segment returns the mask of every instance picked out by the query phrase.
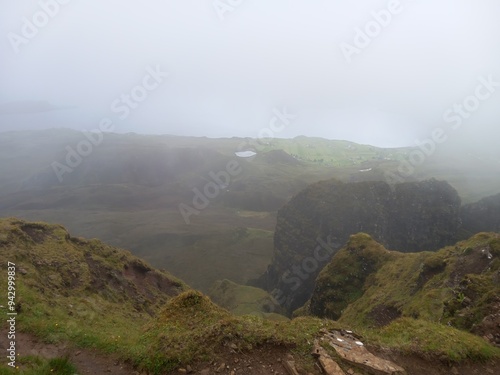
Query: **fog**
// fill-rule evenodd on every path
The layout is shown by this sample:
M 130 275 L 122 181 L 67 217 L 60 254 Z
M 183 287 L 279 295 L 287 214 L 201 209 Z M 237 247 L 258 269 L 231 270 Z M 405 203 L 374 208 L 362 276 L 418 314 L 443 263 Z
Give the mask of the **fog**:
M 93 130 L 105 116 L 116 120 L 115 132 L 125 132 L 222 137 L 242 136 L 257 137 L 262 128 L 267 128 L 275 110 L 288 113 L 294 117 L 285 128 L 273 133 L 275 137 L 317 136 L 333 139 L 343 139 L 385 147 L 413 145 L 417 139 L 429 138 L 434 128 L 444 128 L 449 134 L 449 144 L 481 146 L 494 145 L 499 134 L 500 104 L 500 22 L 500 4 L 497 0 L 377 1 L 219 0 L 157 0 L 15 1 L 0 0 L 0 131 L 60 127 Z M 128 105 L 125 113 L 123 95 L 130 95 L 138 85 L 141 100 Z M 455 104 L 467 104 L 470 110 L 457 112 Z M 151 71 L 156 71 L 157 80 L 151 79 Z

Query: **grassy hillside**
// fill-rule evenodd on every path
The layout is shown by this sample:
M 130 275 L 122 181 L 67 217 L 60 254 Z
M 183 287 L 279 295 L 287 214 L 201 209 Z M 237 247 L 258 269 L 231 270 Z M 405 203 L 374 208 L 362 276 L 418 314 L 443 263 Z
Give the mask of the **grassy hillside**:
M 0 281 L 1 285 L 7 285 L 7 264 L 15 264 L 15 295 L 16 327 L 17 332 L 30 332 L 47 343 L 60 343 L 69 342 L 79 347 L 97 349 L 104 352 L 125 352 L 136 343 L 141 333 L 141 328 L 171 298 L 188 289 L 182 281 L 165 272 L 153 268 L 140 259 L 123 250 L 105 244 L 96 239 L 88 240 L 70 235 L 64 227 L 40 222 L 28 222 L 12 218 L 0 220 L 0 261 L 3 266 Z M 63 359 L 46 360 L 20 356 L 17 362 L 24 370 L 24 374 L 46 374 L 53 373 L 73 375 L 75 369 Z M 10 306 L 4 301 L 1 308 L 5 313 Z M 1 373 L 10 374 L 4 367 Z
M 274 362 L 291 354 L 301 369 L 318 375 L 314 358 L 310 355 L 314 340 L 329 330 L 349 327 L 332 321 L 310 317 L 281 321 L 264 320 L 257 316 L 235 316 L 217 306 L 199 292 L 188 290 L 185 284 L 166 273 L 155 269 L 125 251 L 107 245 L 99 241 L 72 237 L 62 226 L 28 222 L 15 219 L 1 219 L 0 224 L 0 261 L 4 264 L 11 262 L 16 264 L 16 290 L 17 332 L 33 334 L 47 344 L 62 345 L 69 351 L 79 348 L 93 348 L 98 353 L 112 353 L 143 371 L 153 374 L 178 373 L 179 367 L 189 365 L 199 369 L 211 363 L 243 358 L 252 358 L 252 366 L 260 365 L 265 353 L 272 353 Z M 465 359 L 500 360 L 500 352 L 481 339 L 467 333 L 433 323 L 418 320 L 408 324 L 409 330 L 378 331 L 380 338 L 367 342 L 375 348 L 382 346 L 397 352 L 405 343 L 407 332 L 414 334 L 415 343 L 406 349 L 409 355 L 446 355 L 448 359 L 459 362 Z M 47 374 L 72 375 L 75 368 L 64 358 L 48 360 L 23 354 L 16 359 L 22 371 L 10 370 L 4 363 L 0 367 L 0 374 Z M 427 348 L 438 339 L 446 351 Z M 0 283 L 7 285 L 7 273 L 2 271 Z
M 495 323 L 500 306 L 500 285 L 498 276 L 500 268 L 500 235 L 493 233 L 480 233 L 467 240 L 445 248 L 435 253 L 426 252 L 406 254 L 387 250 L 365 233 L 352 236 L 347 245 L 335 255 L 330 264 L 324 268 L 318 277 L 313 295 L 309 303 L 297 313 L 309 312 L 315 315 L 339 320 L 339 322 L 357 327 L 373 328 L 386 326 L 394 321 L 399 322 L 394 324 L 414 326 L 409 318 L 440 324 L 474 332 L 487 337 L 492 343 L 500 344 L 500 332 Z M 384 328 L 383 333 L 390 328 Z

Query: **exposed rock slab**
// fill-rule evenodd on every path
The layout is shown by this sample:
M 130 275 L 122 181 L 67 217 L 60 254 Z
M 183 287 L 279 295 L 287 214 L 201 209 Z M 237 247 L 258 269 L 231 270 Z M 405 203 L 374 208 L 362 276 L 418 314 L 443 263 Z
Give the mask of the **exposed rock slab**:
M 403 368 L 397 365 L 392 362 L 378 357 L 369 352 L 361 341 L 351 334 L 343 332 L 334 331 L 325 335 L 322 339 L 327 341 L 335 350 L 339 357 L 344 361 L 366 371 L 371 374 L 376 375 L 403 375 L 407 373 Z
M 319 345 L 318 341 L 315 341 L 313 355 L 317 357 L 323 371 L 328 375 L 345 375 L 344 371 L 340 367 L 328 354 L 325 349 L 324 349 Z
M 299 373 L 296 368 L 295 366 L 295 362 L 293 361 L 289 361 L 289 360 L 283 362 L 284 366 L 287 371 L 289 375 L 299 375 Z

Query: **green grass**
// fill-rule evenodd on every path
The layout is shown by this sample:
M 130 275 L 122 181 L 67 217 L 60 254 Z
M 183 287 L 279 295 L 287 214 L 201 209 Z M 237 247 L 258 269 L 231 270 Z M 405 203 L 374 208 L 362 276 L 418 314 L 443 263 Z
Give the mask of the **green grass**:
M 72 238 L 63 227 L 38 223 L 28 223 L 14 219 L 2 219 L 0 223 L 0 232 L 6 240 L 2 243 L 1 264 L 16 263 L 16 301 L 19 311 L 16 328 L 20 331 L 31 333 L 48 343 L 70 342 L 79 347 L 94 348 L 107 353 L 115 352 L 125 357 L 129 355 L 129 348 L 137 342 L 141 332 L 141 328 L 165 302 L 187 288 L 181 281 L 163 272 L 150 268 L 146 263 L 127 252 L 104 244 L 99 241 Z M 0 285 L 7 285 L 7 272 L 1 272 Z M 152 280 L 142 285 L 139 280 L 147 275 Z
M 436 358 L 451 362 L 459 362 L 467 360 L 480 361 L 484 361 L 500 358 L 500 349 L 488 344 L 486 341 L 479 337 L 452 327 L 419 319 L 405 318 L 400 318 L 384 328 L 375 330 L 365 329 L 361 329 L 360 331 L 370 344 L 390 348 L 403 354 L 408 354 L 417 355 L 423 358 Z
M 281 348 L 293 354 L 297 362 L 308 371 L 313 371 L 314 359 L 310 354 L 314 340 L 322 329 L 351 328 L 352 324 L 311 317 L 300 317 L 290 321 L 274 321 L 253 315 L 236 316 L 216 305 L 201 293 L 189 290 L 175 297 L 150 289 L 148 293 L 153 293 L 152 301 L 147 302 L 147 293 L 134 293 L 145 287 L 137 284 L 133 287 L 120 276 L 125 266 L 149 267 L 145 263 L 133 257 L 128 253 L 93 240 L 73 239 L 62 227 L 9 219 L 0 221 L 0 231 L 2 242 L 1 263 L 15 262 L 17 267 L 16 282 L 16 297 L 20 310 L 17 320 L 17 330 L 34 334 L 43 341 L 54 344 L 67 343 L 76 347 L 96 349 L 104 353 L 112 353 L 137 366 L 138 370 L 158 375 L 183 365 L 214 359 L 226 351 L 229 345 L 241 352 L 251 354 L 254 348 Z M 405 318 L 380 329 L 358 328 L 370 344 L 389 347 L 410 353 L 433 356 L 442 356 L 452 361 L 500 358 L 499 352 L 479 338 L 443 325 Z M 63 359 L 48 361 L 30 357 L 18 359 L 26 375 L 44 374 L 48 371 L 65 374 L 72 366 Z M 356 244 L 365 247 L 358 255 L 371 259 L 379 255 L 390 258 L 390 253 L 378 246 L 372 246 L 369 236 L 360 235 Z M 490 237 L 484 233 L 463 244 L 468 247 L 482 246 Z M 106 279 L 106 285 L 94 285 L 96 271 L 102 272 L 97 275 Z M 256 289 L 247 289 L 242 295 L 249 300 L 255 297 Z M 178 292 L 187 289 L 173 277 L 172 282 Z M 490 243 L 495 256 L 499 250 L 497 241 Z M 0 283 L 6 285 L 6 272 L 0 274 Z M 480 293 L 484 286 L 480 283 L 472 283 Z M 159 271 L 149 269 L 148 275 L 160 275 Z M 13 373 L 4 366 L 0 375 Z M 229 282 L 228 288 L 240 289 Z M 129 294 L 124 290 L 130 287 L 134 291 Z M 354 271 L 361 272 L 353 263 Z M 92 258 L 91 267 L 86 262 Z
M 289 323 L 264 320 L 255 316 L 236 317 L 214 304 L 206 297 L 197 292 L 188 292 L 171 300 L 153 289 L 149 293 L 156 293 L 155 303 L 141 301 L 137 306 L 136 294 L 127 294 L 121 289 L 131 287 L 119 276 L 126 265 L 136 264 L 142 267 L 148 267 L 124 251 L 107 246 L 95 240 L 72 239 L 62 227 L 21 222 L 15 219 L 0 220 L 0 233 L 6 234 L 0 258 L 1 263 L 15 262 L 17 267 L 16 282 L 16 297 L 21 309 L 17 318 L 17 331 L 33 334 L 43 341 L 51 344 L 68 343 L 76 347 L 96 349 L 104 353 L 114 353 L 119 357 L 136 365 L 139 369 L 157 374 L 176 367 L 179 363 L 189 363 L 215 356 L 222 350 L 227 340 L 232 340 L 243 352 L 262 345 L 284 345 L 299 356 L 306 365 L 312 366 L 313 359 L 309 356 L 311 339 L 321 326 L 334 326 L 334 322 L 324 322 L 318 319 L 310 318 Z M 96 287 L 93 283 L 97 271 L 102 272 L 97 276 L 107 278 L 106 285 Z M 33 230 L 30 236 L 37 236 L 39 242 L 33 241 L 27 233 L 26 229 Z M 1 273 L 0 283 L 6 284 L 6 273 Z M 153 321 L 146 307 L 157 316 Z M 85 259 L 92 259 L 91 268 Z M 251 230 L 250 235 L 260 234 Z M 184 284 L 178 284 L 181 291 Z M 172 278 L 174 284 L 178 281 Z
M 353 302 L 363 296 L 365 283 L 370 275 L 378 270 L 385 263 L 396 256 L 396 253 L 387 251 L 384 247 L 373 240 L 369 235 L 361 233 L 351 237 L 346 247 L 337 252 L 331 262 L 322 270 L 318 276 L 316 284 L 316 289 L 321 291 L 313 295 L 310 307 L 313 314 L 327 317 L 333 319 L 337 319 L 341 317 L 343 311 Z
M 253 316 L 234 316 L 213 304 L 208 298 L 197 292 L 189 291 L 175 298 L 160 312 L 159 316 L 147 325 L 140 341 L 142 353 L 149 353 L 140 359 L 140 364 L 157 375 L 166 369 L 174 369 L 184 364 L 211 360 L 225 347 L 230 345 L 243 352 L 268 345 L 288 348 L 298 362 L 306 369 L 312 369 L 313 363 L 310 353 L 315 338 L 321 336 L 320 329 L 330 329 L 353 328 L 348 325 L 312 317 L 299 317 L 287 322 L 274 322 Z M 483 361 L 500 358 L 500 349 L 493 347 L 481 338 L 466 332 L 440 324 L 408 318 L 402 318 L 381 329 L 356 328 L 356 332 L 362 335 L 365 343 L 375 347 L 391 349 L 399 353 L 460 363 L 466 360 Z
M 500 248 L 498 235 L 494 233 L 479 233 L 469 239 L 444 248 L 436 252 L 402 253 L 387 250 L 368 236 L 361 234 L 352 236 L 346 247 L 340 250 L 322 271 L 316 281 L 316 289 L 308 306 L 300 311 L 302 315 L 307 312 L 326 317 L 338 319 L 340 323 L 353 325 L 357 327 L 374 327 L 387 324 L 399 316 L 416 318 L 432 322 L 448 323 L 457 328 L 469 330 L 491 312 L 494 307 L 494 296 L 500 294 L 500 289 L 495 282 L 495 275 L 500 269 L 500 261 L 493 259 L 489 264 L 481 250 L 487 248 L 496 255 Z M 395 314 L 392 318 L 388 314 Z
M 268 346 L 279 346 L 288 348 L 305 367 L 311 368 L 313 364 L 310 354 L 313 340 L 321 328 L 339 328 L 334 322 L 313 318 L 299 318 L 289 322 L 276 322 L 249 315 L 245 316 L 235 316 L 215 305 L 206 296 L 194 291 L 189 291 L 171 300 L 157 318 L 147 325 L 144 333 L 141 337 L 140 344 L 146 354 L 139 363 L 158 374 L 162 371 L 174 369 L 183 364 L 211 360 L 227 345 L 235 346 L 238 351 L 247 352 L 257 347 Z
M 24 357 L 19 357 L 16 362 L 17 368 L 13 368 L 5 365 L 0 366 L 0 375 L 10 375 L 14 374 L 25 375 L 73 375 L 77 373 L 76 367 L 66 358 L 43 359 L 39 357 L 26 356 Z
M 451 362 L 460 362 L 468 360 L 483 361 L 500 358 L 500 349 L 496 348 L 480 337 L 467 332 L 495 311 L 495 302 L 500 290 L 495 280 L 495 275 L 500 268 L 500 260 L 487 261 L 481 250 L 486 248 L 496 257 L 500 252 L 499 235 L 494 233 L 479 233 L 469 239 L 444 248 L 437 252 L 407 253 L 390 252 L 365 234 L 352 235 L 348 245 L 337 253 L 330 264 L 324 268 L 316 281 L 316 289 L 311 300 L 294 315 L 306 315 L 321 307 L 323 316 L 337 314 L 339 324 L 361 334 L 369 345 L 386 348 L 409 355 L 416 355 L 426 359 L 431 358 Z

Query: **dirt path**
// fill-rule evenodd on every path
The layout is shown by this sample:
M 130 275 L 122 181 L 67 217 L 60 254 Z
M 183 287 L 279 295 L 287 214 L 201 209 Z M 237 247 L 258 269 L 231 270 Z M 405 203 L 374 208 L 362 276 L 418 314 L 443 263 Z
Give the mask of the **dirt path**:
M 447 364 L 435 359 L 426 359 L 416 356 L 401 355 L 390 351 L 382 351 L 375 348 L 369 348 L 373 353 L 382 358 L 390 360 L 404 368 L 408 375 L 487 375 L 499 375 L 500 361 L 496 360 L 481 363 L 475 362 L 465 362 L 458 364 Z
M 16 345 L 17 353 L 21 356 L 31 355 L 45 358 L 68 357 L 78 370 L 78 375 L 146 375 L 146 372 L 139 372 L 130 365 L 118 360 L 115 356 L 103 354 L 94 350 L 76 348 L 63 344 L 47 344 L 30 334 L 16 332 Z M 255 375 L 286 375 L 282 362 L 287 358 L 286 350 L 279 348 L 272 349 L 254 349 L 250 355 L 242 353 L 225 353 L 224 358 L 215 360 L 209 363 L 194 365 L 192 375 L 199 374 L 207 375 L 216 374 L 229 374 L 234 370 L 236 374 Z M 7 351 L 6 340 L 2 339 L 0 343 L 0 351 Z M 6 337 L 6 332 L 3 328 L 0 333 L 2 338 Z M 181 374 L 177 370 L 170 374 Z
M 63 344 L 50 344 L 44 343 L 32 335 L 17 332 L 16 337 L 17 353 L 22 356 L 31 355 L 47 358 L 52 358 L 68 356 L 69 360 L 78 368 L 78 375 L 146 375 L 146 372 L 139 372 L 130 365 L 118 360 L 115 356 L 103 354 L 94 350 L 74 348 Z M 242 375 L 287 375 L 283 362 L 290 358 L 287 349 L 278 347 L 270 348 L 256 348 L 250 353 L 239 353 L 229 350 L 220 357 L 208 363 L 193 365 L 193 375 L 231 374 Z M 464 363 L 458 366 L 448 366 L 435 360 L 426 360 L 416 357 L 401 356 L 391 352 L 386 352 L 371 348 L 376 355 L 391 360 L 405 368 L 408 375 L 495 375 L 500 367 L 499 360 L 487 363 Z M 6 330 L 1 329 L 0 351 L 6 351 Z M 169 373 L 170 375 L 181 374 L 178 370 Z
M 104 355 L 93 350 L 87 349 L 76 349 L 62 344 L 58 345 L 44 343 L 31 335 L 17 332 L 16 335 L 16 345 L 17 353 L 22 356 L 31 355 L 46 358 L 52 358 L 68 356 L 69 360 L 78 368 L 78 375 L 96 375 L 100 374 L 119 375 L 143 375 L 129 365 L 122 363 L 112 356 Z M 0 349 L 2 352 L 7 349 L 6 340 L 2 339 L 0 342 Z M 6 332 L 2 329 L 1 338 L 6 337 Z

